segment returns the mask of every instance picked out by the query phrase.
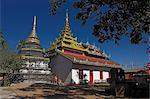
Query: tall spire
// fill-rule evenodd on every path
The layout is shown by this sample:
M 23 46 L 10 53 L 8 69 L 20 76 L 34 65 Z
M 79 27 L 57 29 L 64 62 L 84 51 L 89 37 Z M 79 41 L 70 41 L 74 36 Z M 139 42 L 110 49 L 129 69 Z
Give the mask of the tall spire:
M 34 16 L 34 21 L 33 26 L 33 30 L 36 30 L 36 16 Z
M 29 37 L 33 37 L 38 38 L 36 32 L 36 16 L 34 16 L 34 19 L 32 31 Z
M 27 42 L 36 42 L 37 44 L 41 44 L 40 43 L 39 39 L 36 33 L 36 16 L 34 16 L 33 27 L 32 26 L 32 31 L 28 38 L 27 37 Z
M 66 20 L 64 30 L 66 32 L 70 32 L 69 21 L 68 14 L 68 10 L 66 10 Z
M 66 25 L 69 25 L 68 18 L 68 10 L 66 10 Z

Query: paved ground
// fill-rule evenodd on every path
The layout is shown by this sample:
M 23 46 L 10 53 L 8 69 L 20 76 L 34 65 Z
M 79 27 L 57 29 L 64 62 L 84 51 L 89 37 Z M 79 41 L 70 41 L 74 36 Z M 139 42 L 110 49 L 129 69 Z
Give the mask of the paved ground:
M 6 90 L 5 89 L 4 87 L 0 87 L 0 99 L 10 99 L 14 98 L 15 95 L 16 94 L 10 91 Z

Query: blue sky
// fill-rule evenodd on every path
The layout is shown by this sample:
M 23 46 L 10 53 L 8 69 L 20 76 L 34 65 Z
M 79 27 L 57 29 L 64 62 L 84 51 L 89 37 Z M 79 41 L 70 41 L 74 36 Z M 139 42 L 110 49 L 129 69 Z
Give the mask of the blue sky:
M 55 16 L 50 16 L 49 13 L 49 9 L 48 0 L 1 0 L 1 11 L 0 20 L 1 18 L 0 25 L 1 30 L 4 34 L 4 36 L 11 48 L 11 49 L 16 50 L 16 47 L 20 40 L 25 39 L 30 33 L 32 29 L 33 17 L 33 16 L 37 15 L 37 35 L 39 36 L 41 43 L 42 47 L 46 49 L 50 46 L 50 42 L 52 42 L 58 37 L 62 30 L 65 23 L 65 13 L 66 9 L 68 9 L 69 15 L 69 22 L 74 36 L 78 37 L 78 41 L 80 42 L 84 42 L 88 41 L 92 44 L 94 44 L 102 50 L 104 50 L 107 54 L 111 54 L 111 59 L 121 64 L 129 64 L 134 63 L 132 64 L 142 65 L 146 64 L 148 60 L 148 56 L 146 52 L 146 48 L 147 46 L 143 44 L 139 45 L 131 45 L 128 40 L 128 39 L 124 37 L 120 42 L 119 45 L 117 45 L 110 41 L 111 42 L 106 42 L 103 44 L 99 43 L 97 39 L 92 34 L 92 30 L 93 20 L 89 20 L 85 26 L 82 26 L 80 22 L 79 21 L 75 19 L 76 10 L 72 8 L 71 2 L 70 2 L 60 9 Z

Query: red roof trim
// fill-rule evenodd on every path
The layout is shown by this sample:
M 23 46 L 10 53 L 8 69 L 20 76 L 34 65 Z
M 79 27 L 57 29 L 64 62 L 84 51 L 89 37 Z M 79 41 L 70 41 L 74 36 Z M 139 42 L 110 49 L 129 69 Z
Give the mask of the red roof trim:
M 81 60 L 87 60 L 88 58 L 88 61 L 93 62 L 99 62 L 101 64 L 105 64 L 106 63 L 110 65 L 114 65 L 112 64 L 116 65 L 120 65 L 116 63 L 109 60 L 97 58 L 83 55 L 79 54 L 72 53 L 68 52 L 64 52 L 64 54 L 69 55 L 74 58 Z

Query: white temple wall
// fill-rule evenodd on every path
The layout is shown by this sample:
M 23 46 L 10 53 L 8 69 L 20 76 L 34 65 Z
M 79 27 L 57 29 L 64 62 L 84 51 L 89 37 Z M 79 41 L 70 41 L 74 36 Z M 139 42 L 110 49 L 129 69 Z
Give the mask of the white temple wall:
M 106 81 L 107 79 L 108 77 L 109 79 L 109 72 L 103 71 L 103 80 Z
M 109 77 L 109 72 L 103 71 L 102 74 L 103 78 L 102 76 L 103 79 L 100 79 L 100 71 L 93 71 L 93 83 L 98 82 L 105 81 L 106 82 Z M 74 83 L 75 81 L 75 84 L 79 84 L 79 69 L 72 69 L 72 79 Z M 87 82 L 90 82 L 90 70 L 83 70 L 83 75 L 86 74 L 86 75 L 85 79 L 89 81 Z
M 72 82 L 76 84 L 79 84 L 79 70 L 77 69 L 72 69 Z
M 31 62 L 27 62 L 29 61 L 25 62 L 27 68 L 28 67 L 40 67 L 47 68 L 48 67 L 48 63 L 44 63 L 43 61 Z
M 20 72 L 22 73 L 26 73 L 30 72 L 35 73 L 48 74 L 52 72 L 48 69 L 48 63 L 46 63 L 42 61 L 33 62 L 25 61 L 25 65 L 24 63 L 23 67 L 31 68 L 29 70 L 25 69 L 21 69 Z M 44 69 L 42 70 L 37 70 L 39 69 Z
M 99 82 L 100 80 L 100 71 L 93 71 L 93 82 Z

